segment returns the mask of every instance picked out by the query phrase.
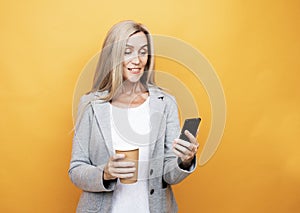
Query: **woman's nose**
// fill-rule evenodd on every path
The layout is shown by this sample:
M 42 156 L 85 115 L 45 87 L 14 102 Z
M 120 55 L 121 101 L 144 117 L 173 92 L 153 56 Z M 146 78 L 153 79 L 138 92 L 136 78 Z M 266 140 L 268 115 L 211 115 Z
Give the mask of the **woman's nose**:
M 140 62 L 139 56 L 136 52 L 136 54 L 134 54 L 131 60 L 131 63 L 135 64 L 139 64 Z

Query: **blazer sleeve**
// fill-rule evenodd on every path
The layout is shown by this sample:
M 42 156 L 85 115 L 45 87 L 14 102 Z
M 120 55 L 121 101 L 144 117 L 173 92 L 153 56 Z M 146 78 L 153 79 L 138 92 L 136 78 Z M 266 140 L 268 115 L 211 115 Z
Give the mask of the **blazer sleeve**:
M 89 103 L 85 108 L 79 118 L 77 118 L 73 140 L 72 150 L 72 154 L 68 173 L 71 180 L 77 187 L 85 191 L 96 192 L 112 191 L 115 185 L 115 181 L 103 182 L 103 175 L 104 165 L 94 166 L 91 162 L 89 156 L 89 146 L 91 137 L 91 133 L 94 123 L 94 115 L 92 106 Z M 83 103 L 82 99 L 80 103 Z
M 196 155 L 194 158 L 191 166 L 188 170 L 184 170 L 179 167 L 179 165 L 181 162 L 180 158 L 176 156 L 172 149 L 173 149 L 173 143 L 174 139 L 179 137 L 180 132 L 180 128 L 178 115 L 178 111 L 177 104 L 175 98 L 171 96 L 167 96 L 168 101 L 166 111 L 166 131 L 165 135 L 164 168 L 164 174 L 163 178 L 166 183 L 171 184 L 176 184 L 180 182 L 184 179 L 196 169 Z

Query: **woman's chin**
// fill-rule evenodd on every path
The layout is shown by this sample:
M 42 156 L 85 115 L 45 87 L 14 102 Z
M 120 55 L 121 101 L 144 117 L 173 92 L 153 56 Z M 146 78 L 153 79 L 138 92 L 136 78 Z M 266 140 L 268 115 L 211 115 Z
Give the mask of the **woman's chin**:
M 127 81 L 129 83 L 136 83 L 140 81 L 141 77 L 142 76 L 129 76 L 124 80 Z

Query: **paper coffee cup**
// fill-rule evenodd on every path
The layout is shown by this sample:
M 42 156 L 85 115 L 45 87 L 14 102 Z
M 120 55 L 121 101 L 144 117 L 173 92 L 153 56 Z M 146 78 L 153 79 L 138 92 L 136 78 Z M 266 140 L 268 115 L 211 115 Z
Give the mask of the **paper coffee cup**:
M 138 165 L 139 153 L 139 149 L 137 148 L 138 149 L 128 150 L 116 150 L 116 153 L 119 154 L 125 154 L 125 158 L 122 161 L 134 162 L 135 163 L 135 167 L 136 169 L 134 173 L 134 176 L 129 178 L 120 178 L 120 182 L 126 184 L 134 183 L 137 182 L 138 174 Z

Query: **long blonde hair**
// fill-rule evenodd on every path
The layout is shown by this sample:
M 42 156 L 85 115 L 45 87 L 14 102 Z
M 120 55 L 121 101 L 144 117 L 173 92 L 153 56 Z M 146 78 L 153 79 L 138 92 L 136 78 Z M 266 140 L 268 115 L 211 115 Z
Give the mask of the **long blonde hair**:
M 148 58 L 144 73 L 140 80 L 143 85 L 147 88 L 148 85 L 155 85 L 154 76 L 154 53 L 153 42 L 150 34 L 147 28 L 143 25 L 130 20 L 126 21 L 123 21 L 116 24 L 110 29 L 103 44 L 101 53 L 99 58 L 94 77 L 92 89 L 89 93 L 92 92 L 101 91 L 99 92 L 107 91 L 106 96 L 100 98 L 103 100 L 108 101 L 112 99 L 112 98 L 123 83 L 123 64 L 125 48 L 126 48 L 127 39 L 132 35 L 139 32 L 142 32 L 146 35 L 148 44 Z

